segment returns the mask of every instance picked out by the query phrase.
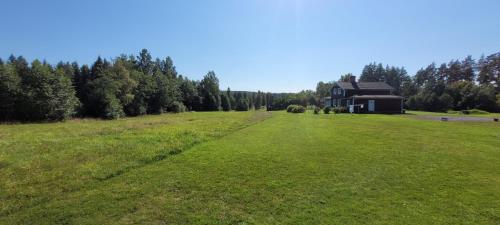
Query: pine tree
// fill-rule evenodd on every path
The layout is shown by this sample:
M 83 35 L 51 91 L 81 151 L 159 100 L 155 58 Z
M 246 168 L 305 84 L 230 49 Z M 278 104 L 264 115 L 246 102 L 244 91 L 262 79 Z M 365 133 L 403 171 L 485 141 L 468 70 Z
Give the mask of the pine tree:
M 203 99 L 203 110 L 208 111 L 216 111 L 220 110 L 220 98 L 219 81 L 216 75 L 213 71 L 209 71 L 204 77 L 200 83 L 199 85 L 199 89 L 201 96 Z
M 138 57 L 137 58 L 137 68 L 145 74 L 148 75 L 152 75 L 152 74 L 154 71 L 154 62 L 152 61 L 152 57 L 148 51 L 147 49 L 142 49 Z
M 100 77 L 100 75 L 104 72 L 105 68 L 106 70 L 104 62 L 100 56 L 98 56 L 97 60 L 94 62 L 91 68 L 91 75 L 90 80 L 96 79 L 96 78 Z
M 255 108 L 256 110 L 260 110 L 262 106 L 262 93 L 259 91 L 261 90 L 259 90 L 256 95 L 255 102 L 254 101 Z
M 231 103 L 229 97 L 228 98 L 227 94 L 222 94 L 221 97 L 221 106 L 223 111 L 230 111 L 231 109 Z
M 457 60 L 453 60 L 448 63 L 448 80 L 447 78 L 448 83 L 452 83 L 454 82 L 463 80 L 462 71 L 462 67 L 461 63 Z
M 472 56 L 468 55 L 461 63 L 461 71 L 462 75 L 461 79 L 467 81 L 474 81 L 476 76 L 475 72 L 476 64 L 474 60 L 473 61 Z

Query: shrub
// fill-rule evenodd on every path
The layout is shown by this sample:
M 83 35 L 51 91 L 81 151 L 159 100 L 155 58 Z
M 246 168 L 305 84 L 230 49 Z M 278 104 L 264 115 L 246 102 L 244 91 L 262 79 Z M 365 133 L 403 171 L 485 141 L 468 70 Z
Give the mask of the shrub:
M 179 113 L 187 111 L 187 110 L 186 106 L 182 103 L 177 101 L 172 102 L 171 111 L 175 113 Z
M 304 113 L 306 110 L 306 108 L 300 105 L 299 105 L 291 112 L 296 113 Z
M 333 108 L 333 112 L 336 114 L 340 113 L 340 109 L 338 107 L 334 107 L 336 108 Z
M 335 114 L 342 113 L 347 113 L 347 108 L 345 107 L 339 106 L 341 107 L 337 107 L 333 108 L 333 110 Z
M 325 107 L 323 110 L 325 114 L 329 114 L 331 111 L 331 107 Z
M 114 98 L 114 96 L 105 96 L 104 101 L 101 103 L 103 104 L 101 117 L 105 119 L 117 119 L 125 116 L 121 105 L 118 99 Z
M 315 107 L 314 110 L 314 114 L 319 114 L 319 113 L 321 109 L 319 107 Z
M 292 113 L 304 113 L 306 110 L 307 109 L 303 106 L 299 105 L 289 105 L 287 108 L 287 112 Z

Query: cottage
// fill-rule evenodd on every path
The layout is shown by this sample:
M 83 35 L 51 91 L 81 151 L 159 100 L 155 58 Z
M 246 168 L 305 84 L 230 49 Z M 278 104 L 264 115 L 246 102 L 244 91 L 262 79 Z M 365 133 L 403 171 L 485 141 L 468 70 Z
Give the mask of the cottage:
M 349 82 L 336 82 L 332 88 L 331 91 L 330 105 L 334 107 L 345 107 L 352 113 L 403 113 L 403 97 L 395 95 L 393 95 L 394 88 L 383 82 L 356 82 L 356 76 L 351 76 Z

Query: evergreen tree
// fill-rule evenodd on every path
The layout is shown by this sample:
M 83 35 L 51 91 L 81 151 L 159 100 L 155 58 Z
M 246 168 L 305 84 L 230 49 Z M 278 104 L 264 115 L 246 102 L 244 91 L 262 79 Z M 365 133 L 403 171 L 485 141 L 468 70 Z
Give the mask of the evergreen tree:
M 197 83 L 181 76 L 179 76 L 179 90 L 181 94 L 181 98 L 183 103 L 187 108 L 189 110 L 198 110 L 201 106 L 200 97 L 196 88 L 197 84 Z
M 348 74 L 341 75 L 341 76 L 338 81 L 341 82 L 348 82 L 350 81 L 350 77 L 355 76 L 351 73 L 346 73 Z
M 378 81 L 378 79 L 375 74 L 375 72 L 377 68 L 376 63 L 369 63 L 371 64 L 367 65 L 364 67 L 360 76 L 359 81 L 372 82 Z
M 242 95 L 239 95 L 239 97 L 237 97 L 235 110 L 238 111 L 247 111 L 249 110 L 249 106 L 247 97 Z
M 228 98 L 227 94 L 222 94 L 221 97 L 221 106 L 224 112 L 225 111 L 230 111 L 231 109 L 231 103 L 229 97 Z
M 469 54 L 461 63 L 461 71 L 462 75 L 461 79 L 467 81 L 474 81 L 476 76 L 475 72 L 476 64 L 475 62 Z
M 15 68 L 17 74 L 22 77 L 30 72 L 29 66 L 28 63 L 24 57 L 20 56 L 16 58 L 13 54 L 9 58 L 8 62 Z
M 254 102 L 255 108 L 256 110 L 260 110 L 262 106 L 262 101 L 263 101 L 262 97 L 262 93 L 259 91 L 261 90 L 259 90 L 256 95 L 256 97 Z
M 104 71 L 106 68 L 106 66 L 104 62 L 100 56 L 98 56 L 97 60 L 94 62 L 91 68 L 91 75 L 89 79 L 92 80 L 97 78 L 101 76 L 101 75 Z
M 213 71 L 209 71 L 204 77 L 199 84 L 199 90 L 200 94 L 203 99 L 202 101 L 203 107 L 202 109 L 206 111 L 216 111 L 220 110 L 220 104 L 219 85 L 219 81 L 216 75 Z
M 231 109 L 234 110 L 236 106 L 236 103 L 235 98 L 229 87 L 228 87 L 226 91 L 226 95 L 227 95 L 230 101 Z
M 447 78 L 448 83 L 451 83 L 463 80 L 462 71 L 462 67 L 461 63 L 457 60 L 453 60 L 448 63 L 448 74 Z
M 177 78 L 178 74 L 175 67 L 173 63 L 173 60 L 169 57 L 168 57 L 163 61 L 162 61 L 161 65 L 161 69 L 164 75 L 165 75 L 171 79 L 173 79 Z
M 152 74 L 154 71 L 154 62 L 152 61 L 152 57 L 148 51 L 147 49 L 142 49 L 138 57 L 136 62 L 137 64 L 137 68 L 145 74 L 148 75 L 152 75 Z
M 500 53 L 495 53 L 484 58 L 484 56 L 479 60 L 478 65 L 479 74 L 477 79 L 480 84 L 493 84 L 497 92 L 500 92 Z
M 386 70 L 385 69 L 381 63 L 377 64 L 375 62 L 365 66 L 359 79 L 359 81 L 368 82 L 380 82 L 385 81 L 386 74 Z

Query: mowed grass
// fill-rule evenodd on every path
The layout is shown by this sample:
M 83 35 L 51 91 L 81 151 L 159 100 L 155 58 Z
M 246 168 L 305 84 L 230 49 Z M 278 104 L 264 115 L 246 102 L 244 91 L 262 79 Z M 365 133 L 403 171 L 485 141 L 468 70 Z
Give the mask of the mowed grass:
M 418 120 L 411 116 L 387 115 L 336 115 L 290 114 L 274 111 L 271 116 L 264 112 L 222 113 L 192 113 L 143 117 L 114 121 L 72 121 L 56 124 L 0 125 L 0 207 L 0 223 L 7 224 L 457 224 L 500 224 L 500 124 L 492 122 L 447 122 Z

